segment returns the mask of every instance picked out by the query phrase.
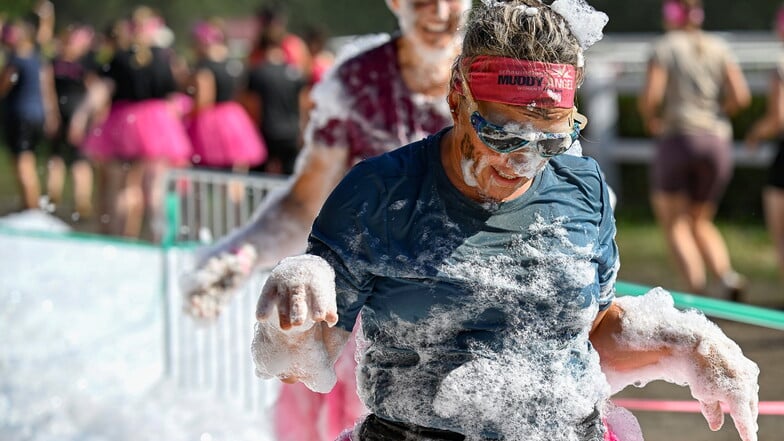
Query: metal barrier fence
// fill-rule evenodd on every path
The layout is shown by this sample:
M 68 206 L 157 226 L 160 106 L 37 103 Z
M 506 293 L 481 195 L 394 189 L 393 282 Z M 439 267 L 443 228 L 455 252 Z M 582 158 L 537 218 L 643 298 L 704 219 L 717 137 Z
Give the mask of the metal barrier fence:
M 195 170 L 174 170 L 166 178 L 166 232 L 163 243 L 164 257 L 163 290 L 165 294 L 165 349 L 166 375 L 183 389 L 213 392 L 220 399 L 237 403 L 249 411 L 262 414 L 274 402 L 279 384 L 273 381 L 264 381 L 256 378 L 250 348 L 255 320 L 255 304 L 266 274 L 257 274 L 235 294 L 231 302 L 215 322 L 199 323 L 183 313 L 183 294 L 180 288 L 181 277 L 192 267 L 194 250 L 197 242 L 221 237 L 247 221 L 259 205 L 271 191 L 284 185 L 286 181 L 278 177 L 258 175 L 240 175 L 227 173 Z

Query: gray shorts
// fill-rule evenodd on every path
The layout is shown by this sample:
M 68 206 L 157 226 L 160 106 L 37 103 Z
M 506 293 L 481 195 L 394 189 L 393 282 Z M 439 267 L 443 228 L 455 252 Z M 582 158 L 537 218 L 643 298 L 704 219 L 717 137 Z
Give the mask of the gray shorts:
M 672 135 L 657 140 L 656 151 L 650 170 L 650 183 L 653 190 L 657 192 L 686 194 L 693 202 L 717 202 L 721 199 L 733 173 L 732 145 L 730 141 L 709 133 Z

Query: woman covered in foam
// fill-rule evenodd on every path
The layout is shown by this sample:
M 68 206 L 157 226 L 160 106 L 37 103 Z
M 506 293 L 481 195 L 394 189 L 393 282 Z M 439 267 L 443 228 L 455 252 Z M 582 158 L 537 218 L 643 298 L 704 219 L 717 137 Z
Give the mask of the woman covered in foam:
M 714 431 L 723 424 L 722 404 L 726 404 L 743 441 L 757 440 L 758 366 L 701 313 L 676 311 L 670 295 L 659 288 L 642 297 L 615 299 L 614 285 L 619 265 L 614 220 L 606 184 L 594 159 L 564 154 L 573 144 L 585 122 L 574 106 L 574 95 L 583 75 L 582 51 L 600 36 L 605 19 L 582 0 L 558 1 L 549 6 L 538 0 L 484 1 L 475 7 L 468 22 L 461 54 L 454 65 L 448 98 L 454 124 L 427 138 L 357 164 L 338 185 L 322 207 L 310 233 L 308 254 L 284 259 L 271 273 L 258 300 L 256 333 L 252 349 L 258 374 L 288 382 L 300 381 L 315 391 L 328 391 L 336 380 L 333 364 L 355 328 L 359 327 L 357 390 L 370 413 L 342 438 L 362 441 L 401 440 L 640 440 L 639 428 L 619 423 L 607 402 L 611 394 L 629 385 L 661 379 L 688 386 Z M 498 81 L 509 74 L 522 80 Z M 601 23 L 586 29 L 577 23 Z

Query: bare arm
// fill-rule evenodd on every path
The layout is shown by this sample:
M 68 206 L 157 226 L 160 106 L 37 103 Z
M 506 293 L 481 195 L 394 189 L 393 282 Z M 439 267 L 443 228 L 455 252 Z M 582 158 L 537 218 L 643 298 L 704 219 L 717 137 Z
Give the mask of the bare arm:
M 300 254 L 305 250 L 310 227 L 324 201 L 345 173 L 348 149 L 344 148 L 320 146 L 309 146 L 299 154 L 296 171 L 285 187 L 270 194 L 254 214 L 251 220 L 216 243 L 200 250 L 196 270 L 183 279 L 183 290 L 187 296 L 185 311 L 194 317 L 210 319 L 217 317 L 238 286 L 245 282 L 254 268 L 269 268 L 285 257 Z
M 763 140 L 772 138 L 778 135 L 784 126 L 784 83 L 778 75 L 773 75 L 770 81 L 768 97 L 766 107 L 766 113 L 753 125 L 746 138 L 746 145 L 751 148 L 756 148 L 759 142 Z
M 199 69 L 192 78 L 191 81 L 195 91 L 194 96 L 194 106 L 193 111 L 197 112 L 202 109 L 213 105 L 215 101 L 215 79 L 211 72 L 207 69 Z
M 659 114 L 659 109 L 662 103 L 668 76 L 666 69 L 654 61 L 650 61 L 648 65 L 645 83 L 638 99 L 638 110 L 642 118 L 647 131 L 654 136 L 658 135 L 661 130 L 661 118 Z
M 48 62 L 42 66 L 40 77 L 41 87 L 45 116 L 45 131 L 48 136 L 54 136 L 56 133 L 61 122 L 60 117 L 54 81 L 54 75 L 52 67 Z
M 285 257 L 302 253 L 305 248 L 309 230 L 323 203 L 345 173 L 348 149 L 344 148 L 320 146 L 308 146 L 300 154 L 296 169 L 284 191 L 278 193 L 257 209 L 252 221 L 232 233 L 224 240 L 220 242 L 222 248 L 235 249 L 247 244 L 253 246 L 257 255 L 255 265 L 259 267 L 270 267 Z
M 17 80 L 17 72 L 16 68 L 12 66 L 6 65 L 0 74 L 0 98 L 4 97 L 13 87 Z
M 658 380 L 689 386 L 693 397 L 700 401 L 703 414 L 712 430 L 718 430 L 723 424 L 722 403 L 726 404 L 743 441 L 757 441 L 758 389 L 757 378 L 760 370 L 755 363 L 743 356 L 741 349 L 714 324 L 697 311 L 677 311 L 668 293 L 658 288 L 641 297 L 625 297 L 617 299 L 609 309 L 598 317 L 590 336 L 591 341 L 600 356 L 602 367 L 614 394 L 631 384 L 639 385 Z
M 86 78 L 87 84 L 87 94 L 78 107 L 72 116 L 68 134 L 69 142 L 75 145 L 81 145 L 85 135 L 90 118 L 100 110 L 109 106 L 114 88 L 114 81 L 91 74 Z
M 751 98 L 748 86 L 744 76 L 739 66 L 734 62 L 728 62 L 725 66 L 725 87 L 724 100 L 722 106 L 726 114 L 731 116 L 750 105 Z

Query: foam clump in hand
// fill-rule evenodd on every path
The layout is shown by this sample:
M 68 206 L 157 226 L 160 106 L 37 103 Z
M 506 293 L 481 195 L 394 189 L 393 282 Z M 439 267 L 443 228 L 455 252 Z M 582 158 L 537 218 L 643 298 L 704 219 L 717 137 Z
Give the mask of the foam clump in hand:
M 313 391 L 325 393 L 332 389 L 337 379 L 332 367 L 344 342 L 340 334 L 328 331 L 337 321 L 334 277 L 334 270 L 321 258 L 310 254 L 283 259 L 270 274 L 262 290 L 256 313 L 258 321 L 251 349 L 256 367 L 256 375 L 263 378 L 278 378 L 285 382 L 300 381 Z
M 184 277 L 181 283 L 185 297 L 183 308 L 186 313 L 194 318 L 210 320 L 215 319 L 230 301 L 234 290 L 238 288 L 247 278 L 252 269 L 257 253 L 251 245 L 244 245 L 231 252 L 224 252 L 216 256 L 209 258 L 205 264 L 195 272 Z

